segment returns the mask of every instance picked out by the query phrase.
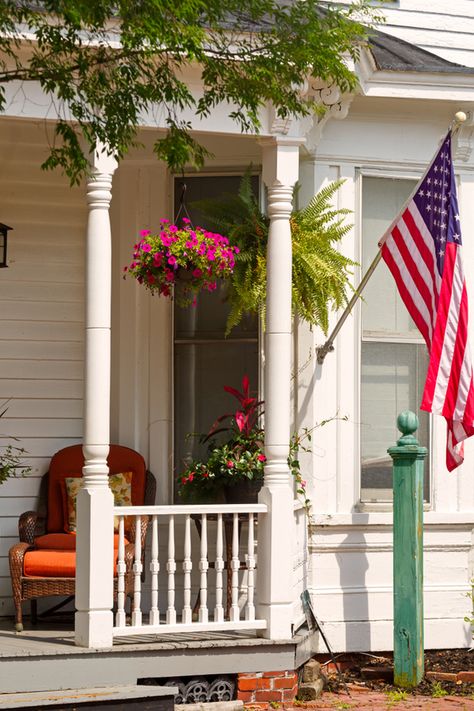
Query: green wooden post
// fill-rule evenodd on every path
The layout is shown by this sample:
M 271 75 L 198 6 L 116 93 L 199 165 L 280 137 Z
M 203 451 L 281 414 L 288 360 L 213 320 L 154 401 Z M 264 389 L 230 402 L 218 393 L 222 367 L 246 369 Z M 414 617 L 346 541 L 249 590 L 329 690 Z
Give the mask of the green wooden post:
M 423 617 L 423 480 L 424 460 L 427 454 L 427 449 L 420 446 L 413 434 L 418 428 L 418 417 L 412 412 L 406 411 L 399 414 L 396 425 L 402 434 L 395 447 L 388 448 L 388 452 L 393 460 L 393 576 L 394 598 L 394 683 L 399 686 L 409 688 L 419 684 L 424 674 Z

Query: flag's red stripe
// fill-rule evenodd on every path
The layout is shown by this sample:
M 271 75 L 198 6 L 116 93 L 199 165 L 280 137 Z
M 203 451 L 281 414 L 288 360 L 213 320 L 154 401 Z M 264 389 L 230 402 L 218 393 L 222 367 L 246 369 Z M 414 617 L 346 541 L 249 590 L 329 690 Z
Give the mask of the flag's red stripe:
M 431 294 L 425 281 L 423 276 L 420 272 L 407 246 L 404 238 L 397 225 L 392 232 L 392 236 L 404 262 L 427 308 L 430 315 L 431 325 L 433 328 L 434 318 Z
M 428 269 L 432 279 L 436 308 L 438 305 L 438 295 L 435 272 L 436 266 L 433 252 L 428 247 L 413 217 L 408 208 L 403 214 L 403 218 L 406 225 Z
M 464 356 L 467 340 L 467 318 L 468 314 L 467 301 L 467 296 L 465 284 L 463 284 L 463 288 L 459 310 L 458 326 L 455 344 L 451 366 L 451 370 L 448 385 L 446 391 L 446 398 L 442 412 L 443 416 L 449 418 L 453 417 L 457 399 L 461 372 L 464 360 Z
M 435 391 L 443 345 L 452 291 L 453 272 L 456 254 L 456 247 L 453 243 L 446 247 L 443 275 L 438 306 L 438 309 L 431 350 L 430 359 L 424 391 L 422 401 L 421 409 L 431 411 L 432 404 Z
M 466 402 L 464 413 L 463 421 L 465 421 L 470 428 L 474 428 L 474 385 L 473 378 L 471 372 L 471 378 L 469 391 Z
M 422 334 L 429 349 L 430 339 L 429 331 L 426 323 L 415 304 L 410 293 L 406 287 L 400 274 L 399 268 L 395 262 L 386 243 L 384 243 L 381 249 L 383 258 L 391 272 L 396 282 L 400 295 L 406 306 L 413 320 Z

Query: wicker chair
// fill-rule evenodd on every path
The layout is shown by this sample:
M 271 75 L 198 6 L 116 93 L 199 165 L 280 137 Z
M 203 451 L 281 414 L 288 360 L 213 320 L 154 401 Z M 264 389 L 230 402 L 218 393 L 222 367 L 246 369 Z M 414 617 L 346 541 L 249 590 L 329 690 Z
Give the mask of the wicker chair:
M 67 554 L 75 566 L 75 542 L 71 542 L 73 535 L 64 532 L 63 480 L 67 477 L 80 476 L 84 462 L 81 445 L 75 445 L 59 451 L 52 458 L 49 471 L 42 479 L 40 490 L 39 512 L 29 511 L 21 515 L 19 521 L 19 542 L 9 550 L 9 560 L 13 595 L 16 612 L 16 631 L 22 631 L 22 601 L 32 600 L 32 617 L 34 622 L 36 617 L 36 600 L 41 597 L 50 596 L 75 596 L 75 577 L 67 577 L 59 571 L 53 576 L 50 569 L 54 559 L 49 558 L 49 553 L 56 556 L 55 561 L 61 560 L 61 554 Z M 142 456 L 133 450 L 119 445 L 111 445 L 108 460 L 110 474 L 128 471 L 133 471 L 131 496 L 133 505 L 151 505 L 155 504 L 156 482 L 154 476 L 147 470 Z M 125 578 L 125 591 L 127 595 L 133 594 L 133 582 L 132 569 L 136 533 L 134 516 L 126 533 L 128 543 L 125 547 L 125 559 L 127 571 Z M 42 551 L 42 560 L 51 562 L 46 567 L 48 574 L 41 574 L 41 569 L 33 574 L 25 572 L 25 559 L 30 551 Z M 143 552 L 148 521 L 147 516 L 142 516 L 140 532 Z M 59 548 L 55 546 L 57 541 L 61 541 Z M 63 547 L 63 541 L 67 541 L 67 548 Z M 114 584 L 114 596 L 116 592 L 116 578 Z

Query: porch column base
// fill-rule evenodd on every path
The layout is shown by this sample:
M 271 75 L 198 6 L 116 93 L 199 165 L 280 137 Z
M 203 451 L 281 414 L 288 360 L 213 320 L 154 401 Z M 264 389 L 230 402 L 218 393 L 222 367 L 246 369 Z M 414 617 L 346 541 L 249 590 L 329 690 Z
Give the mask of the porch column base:
M 113 641 L 112 631 L 113 623 L 113 614 L 111 610 L 97 610 L 77 611 L 75 614 L 75 642 L 76 646 L 88 648 L 107 648 L 112 647 Z
M 77 646 L 100 648 L 112 646 L 113 613 L 112 615 L 113 597 L 113 496 L 108 486 L 106 458 L 101 464 L 97 463 L 95 474 L 89 472 L 93 467 L 87 460 L 84 469 L 89 471 L 84 480 L 84 487 L 78 494 L 77 508 L 78 530 L 76 549 L 76 591 L 75 642 Z M 106 446 L 103 453 L 108 452 Z M 99 469 L 103 469 L 103 473 L 99 473 Z

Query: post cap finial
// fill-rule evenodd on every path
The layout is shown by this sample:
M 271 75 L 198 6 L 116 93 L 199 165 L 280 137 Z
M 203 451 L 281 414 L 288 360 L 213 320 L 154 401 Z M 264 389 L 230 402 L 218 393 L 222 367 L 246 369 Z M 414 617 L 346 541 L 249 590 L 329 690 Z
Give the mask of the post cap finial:
M 404 435 L 411 435 L 418 429 L 419 425 L 419 421 L 417 415 L 411 411 L 402 411 L 398 416 L 397 421 L 397 429 Z
M 400 413 L 397 418 L 397 428 L 402 434 L 397 443 L 397 446 L 418 445 L 420 444 L 414 434 L 418 428 L 419 424 L 418 416 L 412 411 L 407 410 Z

